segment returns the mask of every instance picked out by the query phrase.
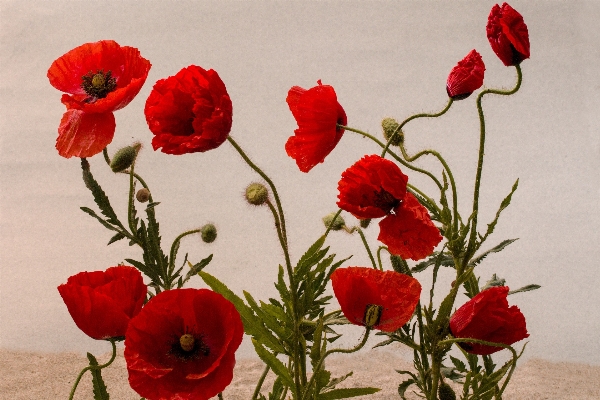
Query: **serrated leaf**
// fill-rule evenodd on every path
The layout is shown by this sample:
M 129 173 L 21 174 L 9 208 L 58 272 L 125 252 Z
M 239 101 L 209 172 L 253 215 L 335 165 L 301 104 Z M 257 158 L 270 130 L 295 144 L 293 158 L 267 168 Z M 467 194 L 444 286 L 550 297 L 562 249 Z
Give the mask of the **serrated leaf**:
M 382 389 L 369 387 L 363 388 L 348 388 L 334 389 L 325 393 L 321 393 L 316 397 L 320 400 L 333 400 L 367 395 L 377 393 Z
M 270 367 L 273 372 L 279 377 L 281 378 L 283 384 L 289 387 L 294 387 L 294 382 L 290 373 L 281 361 L 276 358 L 273 354 L 263 347 L 263 345 L 256 340 L 257 339 L 252 338 L 252 342 L 255 348 L 256 353 L 263 362 Z
M 147 211 L 154 208 L 155 207 L 161 203 L 159 202 L 153 202 L 148 204 L 145 210 Z
M 541 288 L 541 286 L 536 284 L 530 284 L 515 290 L 511 291 L 508 292 L 508 296 L 509 295 L 517 293 L 530 291 L 535 290 Z
M 508 207 L 511 201 L 512 197 L 518 186 L 519 179 L 517 179 L 512 188 L 510 193 L 503 199 L 493 221 L 489 224 L 487 230 L 485 234 L 479 243 L 483 243 L 489 235 L 493 232 L 498 221 L 500 215 L 503 210 Z
M 116 226 L 111 224 L 99 216 L 92 210 L 86 207 L 80 207 L 80 209 L 91 216 L 95 218 L 104 226 L 108 229 L 111 230 L 118 232 L 121 232 L 121 229 L 119 229 L 119 225 Z
M 329 383 L 324 387 L 327 388 L 331 388 L 331 389 L 335 388 L 335 386 L 344 381 L 349 377 L 353 375 L 353 370 L 345 375 L 342 376 L 338 378 L 334 378 L 329 381 Z
M 406 400 L 405 393 L 408 388 L 409 387 L 413 384 L 414 384 L 417 382 L 413 379 L 408 379 L 399 384 L 398 389 L 398 393 L 401 397 L 404 400 Z
M 509 245 L 514 242 L 518 240 L 518 238 L 514 239 L 508 239 L 503 241 L 499 244 L 475 257 L 470 261 L 468 265 L 471 266 L 475 266 L 482 262 L 486 257 L 492 253 L 497 253 L 501 251 Z
M 110 397 L 107 391 L 107 388 L 105 384 L 101 375 L 101 370 L 97 368 L 91 368 L 90 370 L 92 377 L 93 392 L 94 396 L 94 400 L 109 400 Z M 99 365 L 96 359 L 92 354 L 88 352 L 87 357 L 91 366 L 96 367 Z
M 465 364 L 460 360 L 452 356 L 450 356 L 450 358 L 455 367 L 459 372 L 463 372 L 464 373 L 468 372 Z
M 313 243 L 300 259 L 297 265 L 300 265 L 304 263 L 308 258 L 312 257 L 314 253 L 321 249 L 325 241 L 326 237 L 323 235 Z
M 120 232 L 116 232 L 118 233 L 116 234 L 111 238 L 107 244 L 107 246 L 126 237 L 125 235 Z
M 94 198 L 94 200 L 98 206 L 101 212 L 107 219 L 109 223 L 123 228 L 123 227 L 113 209 L 107 196 L 100 186 L 94 178 L 90 170 L 89 162 L 82 158 L 81 163 L 84 183 L 91 192 Z

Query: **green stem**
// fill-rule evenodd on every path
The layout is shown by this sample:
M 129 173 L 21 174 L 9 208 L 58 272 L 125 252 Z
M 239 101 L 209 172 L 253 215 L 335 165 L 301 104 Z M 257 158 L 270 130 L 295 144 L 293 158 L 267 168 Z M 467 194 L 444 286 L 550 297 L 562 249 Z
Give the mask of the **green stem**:
M 388 251 L 389 254 L 389 252 L 388 248 L 385 246 L 379 246 L 378 250 L 377 251 L 377 257 L 379 268 L 379 269 L 383 271 L 383 268 L 381 258 L 381 251 L 384 250 Z
M 382 153 L 381 157 L 383 158 L 388 150 L 390 144 L 398 133 L 399 133 L 406 124 L 412 120 L 425 117 L 430 118 L 438 117 L 446 113 L 450 108 L 453 102 L 453 98 L 449 98 L 449 100 L 447 104 L 443 110 L 437 113 L 422 113 L 416 114 L 404 120 L 398 127 L 390 137 Z
M 265 379 L 270 369 L 271 368 L 267 365 L 266 365 L 264 370 L 259 379 L 251 400 L 256 400 L 259 394 Z
M 361 349 L 366 343 L 370 334 L 371 328 L 367 327 L 363 338 L 359 344 L 353 348 L 349 349 L 333 349 L 328 351 L 322 356 L 317 364 L 317 366 L 313 369 L 313 373 L 305 388 L 304 392 L 300 400 L 305 400 L 306 397 L 313 383 L 318 371 L 320 370 L 325 359 L 325 358 L 334 353 L 344 353 L 346 354 L 355 352 Z
M 164 277 L 167 287 L 164 289 L 169 290 L 171 286 L 171 275 L 175 267 L 176 249 L 182 238 L 189 235 L 201 232 L 200 228 L 194 230 L 186 231 L 178 236 L 173 242 L 170 251 L 169 258 L 169 262 L 168 277 Z
M 357 228 L 357 230 L 361 238 L 365 248 L 371 260 L 373 268 L 377 270 L 378 268 L 372 253 L 367 242 L 363 232 L 361 228 Z
M 332 219 L 331 222 L 327 228 L 325 233 L 324 235 L 326 238 L 328 234 L 331 230 L 335 222 L 341 213 L 343 209 L 339 209 Z M 350 231 L 349 233 L 351 233 Z
M 421 169 L 410 164 L 393 152 L 389 150 L 386 152 L 391 155 L 394 159 L 404 166 L 412 170 L 423 174 L 431 178 L 438 187 L 440 191 L 444 188 L 443 187 L 439 180 L 432 174 L 428 171 Z M 380 147 L 385 148 L 386 145 L 373 136 L 365 132 L 352 128 L 338 124 L 337 127 L 346 130 L 357 133 L 361 135 L 370 139 L 379 145 Z
M 282 248 L 286 248 L 285 240 L 282 231 L 281 225 L 278 214 L 276 210 L 271 201 L 268 198 L 265 203 L 267 204 L 273 215 L 276 229 L 278 234 L 279 241 Z M 286 265 L 291 266 L 291 263 L 288 252 L 284 251 L 284 256 L 286 260 Z M 288 274 L 291 274 L 291 269 L 288 269 Z
M 116 357 L 116 342 L 111 339 L 109 341 L 112 346 L 112 355 L 108 362 L 104 364 L 96 366 L 88 366 L 83 369 L 82 370 L 77 377 L 74 383 L 69 396 L 69 400 L 73 399 L 76 389 L 81 379 L 85 372 L 89 370 L 94 369 L 100 370 L 107 367 L 112 364 Z
M 475 244 L 477 236 L 477 223 L 479 204 L 479 193 L 481 181 L 484 154 L 485 136 L 485 121 L 482 106 L 482 99 L 484 95 L 488 94 L 511 95 L 517 92 L 521 86 L 522 78 L 522 72 L 519 64 L 516 65 L 517 77 L 517 81 L 515 87 L 512 89 L 507 91 L 494 89 L 487 89 L 481 92 L 477 98 L 477 107 L 480 123 L 480 139 L 478 163 L 475 181 L 473 205 L 471 228 L 470 237 L 466 255 L 463 262 L 466 264 L 475 251 Z

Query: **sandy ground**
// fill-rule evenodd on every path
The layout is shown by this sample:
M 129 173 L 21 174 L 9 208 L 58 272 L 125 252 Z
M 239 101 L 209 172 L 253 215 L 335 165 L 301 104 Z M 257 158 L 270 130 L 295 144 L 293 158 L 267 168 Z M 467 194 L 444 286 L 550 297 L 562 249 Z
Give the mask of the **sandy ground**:
M 71 386 L 81 368 L 87 364 L 87 358 L 73 353 L 31 353 L 15 351 L 0 350 L 0 398 L 13 400 L 46 399 L 67 399 Z M 575 399 L 579 400 L 600 399 L 600 366 L 571 363 L 558 363 L 537 359 L 532 359 L 517 367 L 513 380 L 505 393 L 505 400 L 522 400 L 533 399 L 540 400 Z M 334 376 L 339 376 L 354 370 L 354 375 L 346 381 L 348 386 L 372 386 L 382 388 L 380 392 L 370 397 L 374 399 L 399 399 L 396 389 L 401 377 L 393 369 L 407 369 L 411 366 L 405 359 L 390 353 L 378 353 L 376 358 L 370 353 L 348 356 L 341 358 L 333 358 L 329 364 Z M 233 383 L 223 392 L 226 400 L 250 399 L 256 381 L 264 366 L 260 361 L 250 360 L 242 360 L 237 363 Z M 112 399 L 121 400 L 140 400 L 138 396 L 128 386 L 125 362 L 121 351 L 113 365 L 102 372 Z M 74 399 L 91 399 L 90 375 L 83 378 Z M 264 384 L 267 389 L 272 382 L 272 376 Z M 412 392 L 408 399 L 419 399 Z M 98 360 L 102 363 L 109 356 L 105 355 Z

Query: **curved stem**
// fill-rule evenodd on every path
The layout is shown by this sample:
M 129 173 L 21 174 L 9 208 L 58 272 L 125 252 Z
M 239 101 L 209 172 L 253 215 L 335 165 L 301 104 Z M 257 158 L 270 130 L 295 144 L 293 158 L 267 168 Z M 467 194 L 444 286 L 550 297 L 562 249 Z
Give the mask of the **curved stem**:
M 388 150 L 386 154 L 389 154 L 397 161 L 404 166 L 412 170 L 423 174 L 431 178 L 438 187 L 440 191 L 444 188 L 443 187 L 439 180 L 432 174 L 428 171 L 421 169 L 417 167 L 413 166 L 405 161 L 400 157 L 392 151 Z M 365 132 L 352 128 L 338 124 L 337 127 L 346 130 L 357 133 L 361 135 L 370 139 L 379 145 L 380 147 L 385 148 L 385 144 L 373 136 Z
M 363 232 L 361 228 L 357 228 L 357 230 L 362 240 L 364 246 L 371 260 L 373 268 L 377 270 L 378 268 L 372 253 L 367 242 Z
M 388 248 L 385 246 L 379 246 L 378 250 L 377 251 L 377 257 L 379 268 L 382 272 L 383 270 L 383 268 L 381 258 L 381 251 L 384 250 L 388 251 L 389 254 L 389 252 Z
M 443 110 L 437 113 L 422 113 L 416 114 L 404 120 L 393 133 L 390 137 L 382 153 L 381 157 L 384 157 L 388 149 L 390 144 L 395 137 L 402 129 L 406 124 L 412 120 L 419 118 L 425 118 L 423 117 L 431 118 L 438 117 L 446 113 L 450 108 L 453 102 L 453 98 L 449 98 L 449 100 L 447 104 Z
M 283 235 L 280 221 L 276 210 L 271 201 L 268 198 L 265 203 L 267 204 L 273 215 L 275 221 L 275 225 L 280 243 L 281 247 L 284 248 L 286 247 Z M 286 260 L 286 265 L 289 265 L 288 274 L 292 274 L 291 267 L 291 263 L 288 252 L 284 250 L 284 256 Z
M 333 349 L 326 352 L 320 359 L 317 365 L 313 370 L 313 373 L 305 388 L 304 392 L 300 400 L 305 400 L 306 396 L 310 389 L 318 372 L 321 368 L 324 361 L 326 357 L 334 353 L 346 353 L 346 354 L 355 352 L 361 349 L 366 343 L 370 333 L 371 328 L 367 327 L 363 338 L 359 344 L 353 348 L 349 349 Z
M 116 344 L 114 340 L 109 340 L 112 346 L 112 355 L 108 362 L 104 364 L 96 366 L 91 365 L 86 367 L 80 372 L 75 381 L 72 388 L 69 396 L 69 400 L 72 400 L 75 393 L 77 387 L 81 379 L 85 372 L 89 370 L 94 369 L 100 370 L 107 367 L 112 364 L 116 357 Z
M 256 400 L 259 394 L 265 379 L 270 369 L 271 368 L 267 365 L 266 364 L 265 368 L 258 381 L 254 393 L 253 391 L 252 399 L 250 400 Z
M 170 276 L 173 271 L 175 267 L 176 248 L 177 248 L 182 238 L 192 234 L 199 233 L 202 229 L 196 229 L 194 230 L 187 231 L 177 236 L 173 242 L 170 251 L 169 258 L 169 262 L 168 273 L 169 277 L 164 277 L 166 283 L 168 281 L 168 287 L 164 289 L 170 289 L 171 280 Z
M 484 95 L 488 94 L 511 95 L 517 92 L 521 86 L 522 78 L 522 72 L 519 64 L 516 65 L 517 77 L 517 81 L 515 87 L 508 91 L 492 89 L 487 89 L 481 92 L 477 98 L 477 106 L 480 122 L 480 139 L 478 163 L 477 168 L 474 191 L 473 207 L 470 237 L 466 256 L 464 259 L 465 264 L 475 251 L 475 243 L 477 235 L 477 222 L 479 202 L 479 194 L 481 179 L 484 154 L 485 136 L 485 121 L 482 106 L 482 99 Z

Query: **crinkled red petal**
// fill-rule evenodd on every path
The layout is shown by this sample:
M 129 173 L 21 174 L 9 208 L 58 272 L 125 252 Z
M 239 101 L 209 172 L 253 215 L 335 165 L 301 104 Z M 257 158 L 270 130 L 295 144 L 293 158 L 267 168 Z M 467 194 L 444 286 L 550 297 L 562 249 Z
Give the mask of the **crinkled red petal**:
M 447 92 L 449 96 L 453 98 L 457 97 L 464 98 L 479 88 L 483 85 L 485 66 L 480 54 L 476 50 L 472 50 L 469 54 L 454 67 L 450 73 L 447 80 Z
M 99 153 L 113 140 L 116 125 L 113 113 L 94 114 L 90 114 L 80 110 L 70 109 L 63 114 L 58 130 L 58 137 L 56 143 L 56 147 L 60 155 L 66 158 L 74 157 L 87 158 Z
M 405 259 L 420 260 L 432 254 L 433 250 L 442 239 L 438 229 L 432 222 L 426 208 L 422 206 L 412 194 L 407 192 L 401 206 L 395 210 L 395 214 L 389 215 L 379 222 L 380 230 L 378 239 L 387 246 L 389 251 L 393 254 L 398 255 Z
M 389 207 L 385 209 L 376 202 L 376 193 L 384 190 L 399 201 L 406 195 L 408 177 L 404 175 L 396 164 L 377 155 L 366 155 L 342 173 L 342 177 L 338 184 L 338 207 L 353 214 L 355 217 L 363 219 L 384 217 L 390 211 Z
M 417 280 L 409 276 L 392 271 L 381 271 L 370 268 L 358 267 L 338 268 L 332 275 L 331 279 L 334 292 L 344 314 L 349 321 L 357 325 L 364 325 L 364 316 L 367 305 L 378 305 L 383 307 L 379 323 L 372 328 L 389 332 L 397 330 L 410 320 L 420 297 L 421 286 Z
M 344 129 L 338 129 L 336 124 L 346 125 L 347 121 L 346 113 L 338 102 L 334 88 L 328 85 L 319 85 L 307 90 L 294 85 L 289 91 L 286 101 L 299 127 L 294 131 L 295 135 L 290 137 L 286 143 L 285 149 L 288 155 L 295 160 L 301 172 L 308 172 L 316 165 L 323 162 L 325 158 L 335 147 L 344 133 Z
M 527 26 L 524 22 L 523 17 L 506 2 L 501 7 L 497 4 L 493 6 L 489 16 L 486 28 L 488 39 L 493 50 L 505 66 L 515 65 L 530 57 L 530 46 Z

